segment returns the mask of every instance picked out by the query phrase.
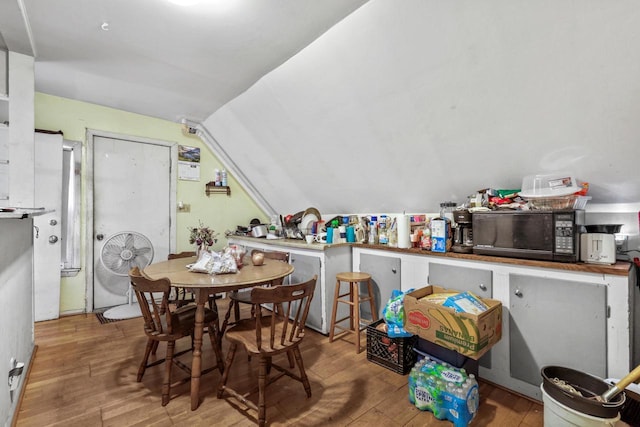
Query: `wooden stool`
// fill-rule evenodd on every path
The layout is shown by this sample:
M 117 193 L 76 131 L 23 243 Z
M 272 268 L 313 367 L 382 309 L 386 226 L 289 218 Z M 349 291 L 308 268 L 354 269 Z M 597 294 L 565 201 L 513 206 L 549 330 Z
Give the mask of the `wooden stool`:
M 370 274 L 359 272 L 345 272 L 336 274 L 336 282 L 330 331 L 329 341 L 332 342 L 336 336 L 334 331 L 338 327 L 341 331 L 338 335 L 350 333 L 355 333 L 356 337 L 356 349 L 357 353 L 361 353 L 360 334 L 363 329 L 360 322 L 371 323 L 377 315 Z M 369 301 L 372 315 L 372 319 L 362 319 L 360 313 L 360 304 Z M 348 304 L 350 307 L 348 316 L 338 320 L 336 318 L 338 303 Z M 366 282 L 368 295 L 360 295 L 359 282 Z M 343 294 L 340 293 L 341 282 L 348 282 L 349 286 L 349 290 Z M 349 328 L 338 325 L 345 320 L 349 320 L 350 324 Z M 348 300 L 340 298 L 348 296 Z

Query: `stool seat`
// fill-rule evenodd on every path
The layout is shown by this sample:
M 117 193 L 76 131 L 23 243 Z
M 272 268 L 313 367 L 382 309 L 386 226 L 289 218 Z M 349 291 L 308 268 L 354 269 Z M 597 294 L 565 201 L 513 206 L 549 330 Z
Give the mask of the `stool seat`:
M 333 308 L 330 329 L 329 341 L 333 342 L 336 337 L 335 330 L 340 329 L 339 335 L 350 333 L 354 333 L 356 336 L 355 345 L 357 354 L 362 351 L 361 344 L 361 332 L 365 329 L 367 325 L 377 320 L 377 311 L 375 307 L 375 303 L 370 274 L 363 272 L 342 272 L 336 274 L 336 283 L 334 295 Z M 336 319 L 338 306 L 339 302 L 349 306 L 349 315 L 340 319 Z M 371 311 L 371 319 L 362 319 L 360 309 L 360 305 L 367 302 L 369 303 Z M 360 282 L 366 283 L 366 288 L 367 294 L 360 294 Z M 341 294 L 341 286 L 342 282 L 348 283 L 348 291 Z M 341 326 L 340 323 L 349 320 L 349 327 Z M 365 323 L 364 328 L 360 323 Z
M 367 273 L 359 272 L 343 272 L 336 274 L 336 279 L 345 282 L 360 281 L 371 280 L 371 275 Z

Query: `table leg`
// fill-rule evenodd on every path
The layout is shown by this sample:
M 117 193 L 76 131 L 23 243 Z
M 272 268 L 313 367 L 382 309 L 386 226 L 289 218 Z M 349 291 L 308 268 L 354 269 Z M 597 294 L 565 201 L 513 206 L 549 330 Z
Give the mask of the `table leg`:
M 193 357 L 191 371 L 191 410 L 196 410 L 199 405 L 199 390 L 202 365 L 202 348 L 203 338 L 205 305 L 208 300 L 208 293 L 207 289 L 196 289 L 196 305 L 195 320 Z

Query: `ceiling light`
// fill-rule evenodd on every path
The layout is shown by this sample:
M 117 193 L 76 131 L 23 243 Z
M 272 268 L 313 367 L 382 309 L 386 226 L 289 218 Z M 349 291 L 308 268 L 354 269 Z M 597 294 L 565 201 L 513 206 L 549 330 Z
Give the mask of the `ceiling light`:
M 200 3 L 201 0 L 167 0 L 170 2 L 177 5 L 182 6 L 192 6 L 197 4 Z

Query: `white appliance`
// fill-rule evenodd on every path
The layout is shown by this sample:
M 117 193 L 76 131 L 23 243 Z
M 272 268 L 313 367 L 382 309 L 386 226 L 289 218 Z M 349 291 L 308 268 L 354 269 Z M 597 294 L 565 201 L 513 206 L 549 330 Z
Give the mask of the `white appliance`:
M 581 233 L 580 260 L 586 263 L 605 264 L 615 264 L 616 260 L 616 247 L 614 234 L 600 233 Z

